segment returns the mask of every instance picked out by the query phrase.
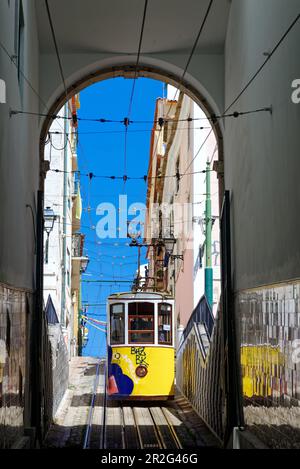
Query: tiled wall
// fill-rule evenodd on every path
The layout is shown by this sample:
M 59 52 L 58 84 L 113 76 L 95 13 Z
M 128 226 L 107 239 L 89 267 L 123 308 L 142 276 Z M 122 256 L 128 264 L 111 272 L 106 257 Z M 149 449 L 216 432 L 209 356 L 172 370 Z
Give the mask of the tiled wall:
M 241 362 L 245 417 L 248 424 L 252 425 L 261 438 L 264 439 L 267 426 L 273 431 L 272 435 L 269 439 L 268 444 L 275 447 L 291 447 L 287 440 L 291 432 L 295 441 L 291 442 L 292 447 L 300 447 L 300 303 L 300 281 L 246 291 L 238 294 L 236 298 L 240 332 L 241 346 Z
M 11 289 L 0 284 L 0 448 L 8 448 L 16 440 L 23 430 L 24 399 L 25 377 L 26 343 L 26 328 L 27 300 L 32 301 L 28 293 Z

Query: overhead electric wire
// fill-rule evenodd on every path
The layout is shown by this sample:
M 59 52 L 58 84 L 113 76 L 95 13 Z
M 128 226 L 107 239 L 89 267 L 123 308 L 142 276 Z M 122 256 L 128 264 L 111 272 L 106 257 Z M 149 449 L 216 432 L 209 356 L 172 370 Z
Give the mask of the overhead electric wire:
M 115 279 L 103 280 L 102 279 L 98 280 L 85 280 L 85 279 L 81 281 L 84 283 L 105 283 L 113 285 L 120 283 L 124 283 L 129 284 L 127 283 L 132 283 L 132 280 Z
M 143 38 L 145 25 L 146 15 L 147 14 L 148 0 L 145 0 L 143 13 L 141 29 L 140 33 L 138 49 L 137 58 L 135 66 L 135 72 L 133 80 L 133 84 L 130 99 L 129 108 L 127 116 L 129 120 L 131 115 L 132 109 L 133 101 L 135 89 L 136 81 L 138 73 L 138 69 L 140 57 Z
M 217 120 L 226 117 L 226 113 L 232 108 L 234 104 L 236 104 L 241 97 L 247 90 L 255 80 L 260 73 L 283 42 L 293 28 L 300 19 L 300 14 L 298 14 L 285 32 L 281 37 L 260 67 L 257 70 L 248 81 L 246 84 L 231 103 L 224 111 L 224 113 L 220 116 L 212 116 L 212 118 Z M 265 111 L 272 112 L 272 107 L 266 107 L 259 110 L 256 110 L 256 112 Z M 214 127 L 215 123 L 214 123 L 212 128 L 207 137 L 208 138 L 212 132 Z M 200 152 L 202 148 L 200 148 L 192 162 L 193 162 Z M 243 113 L 245 115 L 250 113 L 248 110 Z M 232 116 L 235 117 L 235 113 L 232 114 Z M 192 165 L 190 164 L 187 169 Z
M 177 88 L 174 96 L 173 101 L 176 99 L 177 93 L 181 91 L 182 86 L 184 78 L 186 74 L 199 41 L 201 35 L 207 22 L 209 14 L 211 10 L 214 0 L 210 0 L 203 19 L 199 30 L 195 40 L 189 56 L 183 72 L 180 79 L 179 84 Z M 160 125 L 159 134 L 156 140 L 155 150 L 154 150 L 153 154 L 156 155 L 157 148 L 160 136 L 163 126 L 161 126 Z M 172 101 L 167 112 L 166 116 L 164 116 L 164 121 L 168 116 L 172 106 Z
M 148 0 L 145 0 L 143 13 L 142 24 L 140 33 L 138 49 L 137 58 L 135 66 L 135 71 L 132 88 L 129 105 L 128 115 L 124 120 L 125 129 L 124 142 L 124 175 L 127 171 L 127 155 L 128 133 L 128 126 L 130 122 L 130 118 L 132 109 L 134 95 L 137 76 L 137 72 L 140 58 L 141 48 L 143 39 L 145 23 L 148 4 Z M 125 191 L 125 186 L 127 179 L 124 178 L 124 189 Z
M 54 145 L 52 139 L 51 135 L 50 133 L 49 140 L 51 148 L 53 148 L 57 151 L 64 151 L 66 148 L 68 144 L 68 138 L 65 139 L 65 143 L 63 147 L 59 148 Z M 50 163 L 51 161 L 51 153 L 50 155 Z
M 65 78 L 64 75 L 62 64 L 60 56 L 55 32 L 51 14 L 48 2 L 48 0 L 45 0 L 45 3 L 49 24 L 54 45 L 60 73 L 65 92 L 66 102 L 68 101 L 68 96 Z
M 49 171 L 57 173 L 76 174 L 80 177 L 88 177 L 90 180 L 94 178 L 100 179 L 121 180 L 143 180 L 146 182 L 150 179 L 159 179 L 174 178 L 178 178 L 178 174 L 173 175 L 155 176 L 148 177 L 147 175 L 140 176 L 134 177 L 136 176 L 130 176 L 126 175 L 120 176 L 111 175 L 113 176 L 103 175 L 98 175 L 91 172 L 89 173 L 82 173 L 78 170 L 72 171 L 67 171 L 56 169 L 51 168 Z M 205 173 L 213 170 L 206 170 L 195 171 L 187 174 L 189 175 Z M 187 173 L 180 173 L 179 176 L 181 177 Z
M 182 177 L 189 174 L 190 173 L 186 173 L 193 164 L 196 159 L 207 142 L 211 134 L 212 134 L 213 129 L 212 127 L 210 131 L 207 135 L 202 143 L 191 161 L 184 172 L 181 176 Z
M 80 132 L 82 131 L 67 133 L 65 134 L 68 135 L 75 135 L 75 134 L 79 136 L 86 135 L 95 135 L 116 134 L 123 134 L 126 132 L 123 130 L 108 130 L 106 131 L 86 131 Z M 189 130 L 204 130 L 209 129 L 212 127 L 207 127 L 201 126 L 203 127 L 189 127 L 179 128 L 178 130 L 182 131 Z M 152 128 L 148 128 L 150 129 L 129 130 L 127 134 L 142 133 L 147 133 L 152 132 Z M 66 133 L 65 132 L 50 131 L 48 134 L 53 135 L 63 135 Z M 50 139 L 48 139 L 47 143 L 49 143 Z
M 38 92 L 24 73 L 23 71 L 14 60 L 15 55 L 10 55 L 7 49 L 0 40 L 0 47 L 10 60 L 18 71 L 18 72 L 22 77 L 28 86 L 33 92 L 36 96 L 42 105 L 48 110 L 49 110 L 48 106 L 45 101 Z M 10 110 L 10 116 L 21 113 L 24 113 L 24 111 L 18 111 Z M 35 113 L 33 112 L 31 113 L 27 113 L 29 114 L 48 117 L 50 114 Z M 60 126 L 62 130 L 64 129 Z
M 126 124 L 124 120 L 112 120 L 101 118 L 87 118 L 77 117 L 77 121 L 85 121 L 97 123 L 116 123 L 125 125 L 128 129 L 129 125 L 150 123 L 148 124 L 156 124 L 161 126 L 167 123 L 194 122 L 205 120 L 214 122 L 219 119 L 228 118 L 236 118 L 247 115 L 270 111 L 270 107 L 263 107 L 258 109 L 243 111 L 235 111 L 229 114 L 224 113 L 220 115 L 215 115 L 196 118 L 191 117 L 180 119 L 161 117 L 159 119 L 150 121 L 136 121 L 126 120 Z M 72 121 L 72 116 L 64 116 L 57 114 L 49 114 L 20 110 L 11 110 L 11 115 L 25 115 L 41 117 L 50 117 L 54 120 L 67 120 Z M 117 133 L 126 133 L 126 128 L 125 131 L 118 131 L 114 130 L 104 131 L 73 132 L 70 134 L 94 134 Z M 147 129 L 133 130 L 127 133 L 148 132 L 154 130 L 152 129 Z M 207 129 L 211 127 L 200 127 L 195 129 L 198 130 Z M 50 132 L 48 133 L 56 134 L 60 134 L 59 132 Z M 183 128 L 177 130 L 188 130 Z M 67 133 L 62 131 L 61 134 L 65 134 Z M 189 127 L 188 129 L 193 130 Z
M 229 106 L 225 109 L 224 114 L 228 112 L 232 107 L 240 98 L 245 92 L 257 77 L 269 61 L 291 31 L 299 20 L 300 18 L 300 12 L 293 21 L 280 39 L 273 48 L 271 52 L 268 54 L 266 59 L 250 79 L 242 89 L 236 97 Z
M 181 79 L 182 81 L 187 71 L 195 51 L 201 35 L 202 33 L 208 18 L 208 16 L 212 7 L 213 3 L 213 0 L 210 0 L 209 4 L 208 6 L 204 17 L 198 33 L 196 38 L 192 49 L 188 60 L 184 69 L 184 71 Z
M 1 41 L 0 42 L 0 46 L 3 51 L 7 56 L 13 64 L 17 69 L 19 73 L 25 81 L 29 87 L 37 97 L 42 104 L 47 108 L 47 106 L 45 102 L 38 92 L 31 83 L 30 81 L 24 73 L 23 71 L 14 60 L 15 56 L 14 55 L 10 55 L 8 51 Z

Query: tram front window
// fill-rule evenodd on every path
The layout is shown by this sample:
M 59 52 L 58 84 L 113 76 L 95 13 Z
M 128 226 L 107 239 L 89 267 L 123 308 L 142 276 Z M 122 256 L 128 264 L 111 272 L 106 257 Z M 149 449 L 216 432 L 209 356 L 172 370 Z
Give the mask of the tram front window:
M 146 303 L 138 302 L 136 303 L 129 303 L 128 308 L 128 342 L 133 344 L 137 343 L 150 344 L 154 343 L 154 303 Z
M 110 320 L 111 342 L 112 345 L 125 344 L 125 325 L 124 304 L 115 304 L 111 305 L 110 314 Z

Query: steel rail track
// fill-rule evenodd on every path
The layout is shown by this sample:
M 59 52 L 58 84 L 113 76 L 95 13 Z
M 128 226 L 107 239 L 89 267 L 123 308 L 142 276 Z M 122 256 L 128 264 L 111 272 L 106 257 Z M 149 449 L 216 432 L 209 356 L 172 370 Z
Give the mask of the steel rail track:
M 93 418 L 97 393 L 97 389 L 99 384 L 100 368 L 100 362 L 101 364 L 100 360 L 96 367 L 96 373 L 93 391 L 92 398 L 89 411 L 88 417 L 87 426 L 84 439 L 83 448 L 84 449 L 89 449 L 90 441 L 92 430 L 93 422 Z
M 107 395 L 107 385 L 108 371 L 107 358 L 104 364 L 104 370 L 103 368 L 104 376 L 104 385 L 102 401 L 102 413 L 103 411 L 102 417 L 102 421 L 100 439 L 100 446 L 99 444 L 100 449 L 106 449 L 106 431 L 107 411 L 107 402 L 108 404 Z
M 120 430 L 120 449 L 148 449 L 152 448 L 165 449 L 182 449 L 183 447 L 179 437 L 177 434 L 173 424 L 163 407 L 135 407 L 136 403 L 125 407 L 121 404 L 118 408 L 120 412 L 120 420 L 122 427 Z M 126 421 L 130 417 L 131 424 L 129 431 L 126 425 Z M 106 447 L 104 444 L 102 448 Z
M 111 444 L 114 439 L 114 434 L 110 432 L 118 432 L 119 436 L 117 449 L 180 449 L 184 448 L 177 433 L 172 420 L 172 416 L 166 407 L 149 405 L 149 407 L 144 403 L 139 407 L 137 402 L 129 404 L 119 401 L 109 401 L 107 394 L 107 363 L 100 360 L 96 368 L 96 372 L 91 403 L 88 415 L 87 424 L 83 445 L 83 449 L 91 449 L 91 436 L 96 428 L 96 422 L 98 422 L 98 433 L 100 420 L 100 435 L 96 432 L 94 436 L 99 443 L 98 449 L 110 449 Z M 104 376 L 104 385 L 100 402 L 98 393 L 99 379 L 103 372 Z M 101 416 L 99 421 L 99 413 L 94 420 L 95 406 L 100 404 L 101 410 Z M 112 420 L 117 415 L 116 425 L 112 425 Z

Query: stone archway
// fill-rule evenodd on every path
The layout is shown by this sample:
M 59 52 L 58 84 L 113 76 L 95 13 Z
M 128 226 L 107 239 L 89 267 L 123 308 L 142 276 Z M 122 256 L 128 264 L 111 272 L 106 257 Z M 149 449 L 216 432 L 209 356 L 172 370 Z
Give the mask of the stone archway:
M 66 102 L 70 98 L 87 87 L 104 80 L 120 77 L 129 78 L 134 78 L 136 71 L 136 66 L 132 63 L 132 59 L 124 63 L 124 59 L 121 60 L 121 64 L 108 66 L 105 64 L 95 69 L 89 70 L 90 66 L 88 68 L 75 73 L 68 80 L 69 84 L 66 90 L 62 89 L 55 90 L 49 103 L 47 112 L 44 108 L 43 113 L 48 114 L 41 123 L 40 146 L 40 160 L 41 164 L 40 179 L 40 188 L 43 192 L 44 170 L 44 146 L 49 129 L 53 120 L 52 116 L 56 114 Z M 219 106 L 207 90 L 198 80 L 187 74 L 184 80 L 181 79 L 182 71 L 177 67 L 162 62 L 158 65 L 144 65 L 140 64 L 137 69 L 137 77 L 141 77 L 158 80 L 172 85 L 178 87 L 196 103 L 200 106 L 207 116 L 211 118 L 216 115 L 221 114 Z M 222 121 L 216 119 L 211 121 L 218 146 L 218 158 L 221 163 L 218 175 L 219 181 L 220 209 L 224 190 L 224 185 L 223 162 L 224 158 L 223 145 L 223 126 Z

